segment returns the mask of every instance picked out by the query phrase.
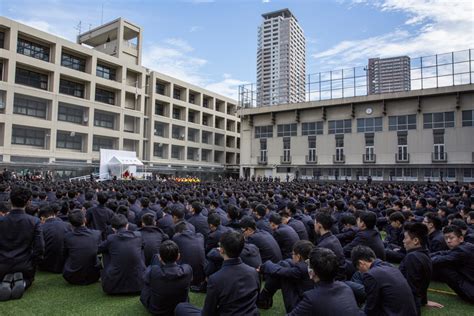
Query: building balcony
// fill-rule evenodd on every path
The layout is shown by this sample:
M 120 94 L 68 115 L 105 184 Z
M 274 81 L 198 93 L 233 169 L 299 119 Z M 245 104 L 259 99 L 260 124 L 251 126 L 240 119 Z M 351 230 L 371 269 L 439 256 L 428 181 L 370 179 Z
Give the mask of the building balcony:
M 317 156 L 311 156 L 311 157 L 308 155 L 305 156 L 306 164 L 317 164 L 318 161 Z
M 291 156 L 280 156 L 280 163 L 283 164 L 291 164 Z
M 333 155 L 333 163 L 335 163 L 340 164 L 345 163 L 345 155 Z
M 363 161 L 363 163 L 375 163 L 376 161 L 376 155 L 374 154 L 370 155 L 368 154 L 364 154 L 362 155 Z
M 440 162 L 447 162 L 447 153 L 445 152 L 439 152 L 435 153 L 432 153 L 432 161 L 433 163 Z
M 409 163 L 410 158 L 410 154 L 408 152 L 406 155 L 398 154 L 399 153 L 395 154 L 395 162 L 398 163 Z
M 268 162 L 267 157 L 258 156 L 257 159 L 259 165 L 267 165 Z

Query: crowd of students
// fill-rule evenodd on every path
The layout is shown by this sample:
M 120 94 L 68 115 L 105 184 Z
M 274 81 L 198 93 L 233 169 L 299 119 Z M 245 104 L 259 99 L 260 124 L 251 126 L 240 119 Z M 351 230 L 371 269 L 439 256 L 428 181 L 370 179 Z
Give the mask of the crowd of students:
M 108 294 L 140 294 L 140 301 L 151 314 L 162 315 L 259 315 L 259 309 L 272 309 L 274 295 L 281 290 L 285 311 L 290 315 L 420 315 L 423 306 L 442 308 L 441 304 L 428 300 L 427 291 L 431 280 L 445 282 L 463 301 L 474 302 L 474 184 L 442 183 L 399 184 L 395 183 L 337 183 L 224 180 L 215 182 L 95 181 L 63 182 L 4 179 L 0 184 L 0 301 L 19 299 L 34 280 L 36 269 L 61 274 L 69 284 L 84 285 L 100 281 L 104 292 Z M 188 302 L 189 291 L 207 293 L 201 310 Z

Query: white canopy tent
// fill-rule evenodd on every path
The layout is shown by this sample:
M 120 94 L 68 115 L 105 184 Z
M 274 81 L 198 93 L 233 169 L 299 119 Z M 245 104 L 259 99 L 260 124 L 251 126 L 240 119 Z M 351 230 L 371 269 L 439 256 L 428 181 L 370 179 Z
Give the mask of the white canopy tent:
M 114 177 L 121 178 L 125 171 L 128 170 L 129 175 L 137 175 L 137 166 L 143 166 L 143 163 L 136 157 L 136 153 L 132 151 L 124 151 L 104 149 L 100 149 L 100 179 L 104 180 L 109 179 Z

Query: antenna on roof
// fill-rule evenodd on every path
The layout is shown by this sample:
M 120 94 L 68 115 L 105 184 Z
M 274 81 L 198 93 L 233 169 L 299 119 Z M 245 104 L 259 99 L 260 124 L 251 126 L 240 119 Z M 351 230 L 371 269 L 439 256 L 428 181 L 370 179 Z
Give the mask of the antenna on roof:
M 104 9 L 104 5 L 102 2 L 101 7 L 101 26 L 103 23 L 103 19 Z
M 80 35 L 82 30 L 82 21 L 78 21 L 80 22 L 73 28 L 77 30 L 78 30 L 78 34 Z

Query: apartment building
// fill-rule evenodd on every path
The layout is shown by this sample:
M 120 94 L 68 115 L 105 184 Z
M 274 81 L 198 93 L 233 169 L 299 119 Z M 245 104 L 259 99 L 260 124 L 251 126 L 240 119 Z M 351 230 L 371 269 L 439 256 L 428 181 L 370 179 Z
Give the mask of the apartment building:
M 409 91 L 411 86 L 410 59 L 408 56 L 397 56 L 399 57 L 383 58 L 370 58 L 368 62 L 367 76 L 368 84 L 368 94 L 375 94 L 405 91 Z
M 258 30 L 257 65 L 257 103 L 261 106 L 273 105 L 287 103 L 296 103 L 305 101 L 305 88 L 306 83 L 305 70 L 305 39 L 303 31 L 294 15 L 287 9 L 277 11 L 268 13 L 262 15 L 263 21 Z
M 240 144 L 240 121 L 237 115 L 236 101 L 185 82 L 146 68 L 141 65 L 142 45 L 142 30 L 139 26 L 120 18 L 79 35 L 75 43 L 35 29 L 4 17 L 0 17 L 0 152 L 1 164 L 10 168 L 19 169 L 27 167 L 31 170 L 54 169 L 61 175 L 70 177 L 89 173 L 98 165 L 100 148 L 134 151 L 145 164 L 145 169 L 170 174 L 206 174 L 238 171 Z
M 286 179 L 287 175 L 291 178 L 329 180 L 364 180 L 370 175 L 374 181 L 432 181 L 441 180 L 470 182 L 474 180 L 474 84 L 467 84 L 447 87 L 363 96 L 339 99 L 280 105 L 271 107 L 244 108 L 240 110 L 242 122 L 241 177 L 271 176 Z

